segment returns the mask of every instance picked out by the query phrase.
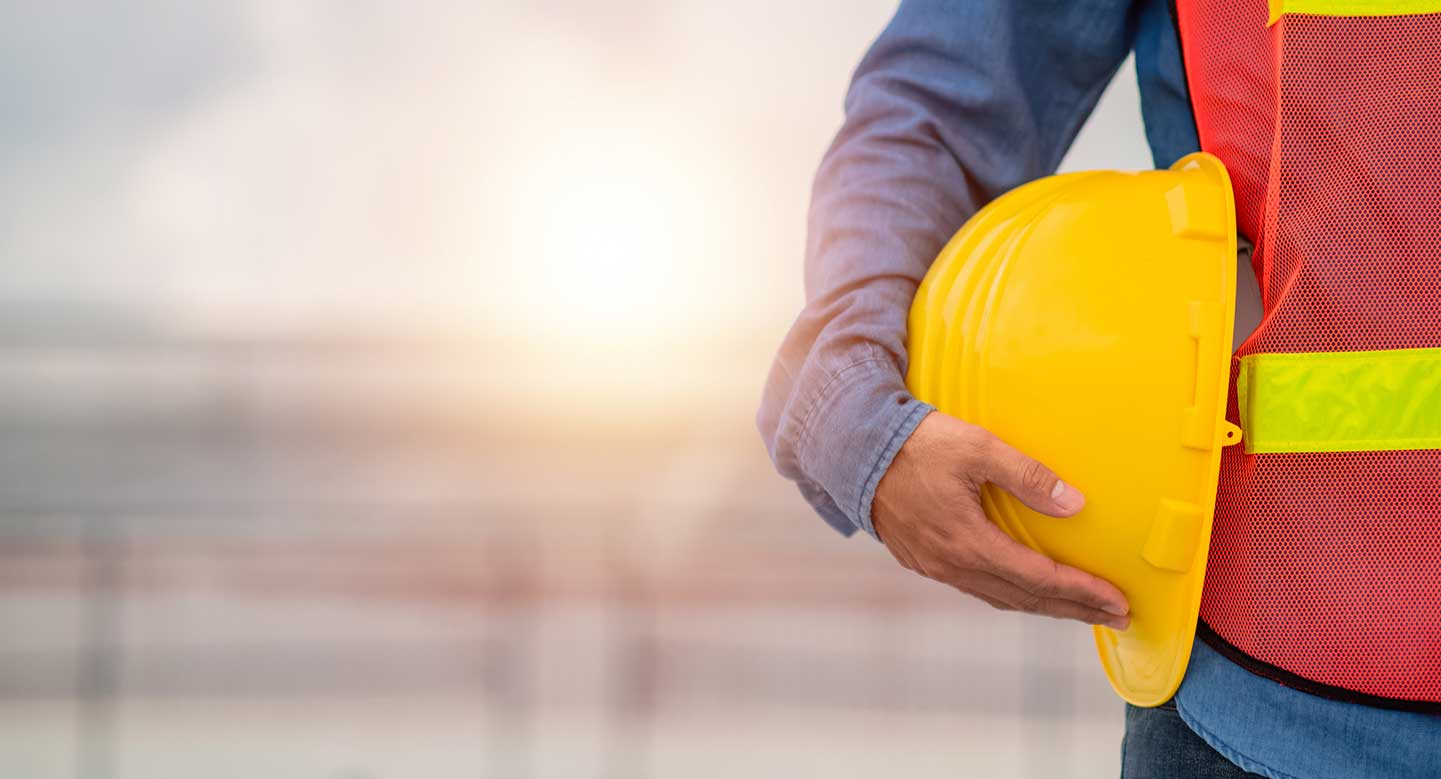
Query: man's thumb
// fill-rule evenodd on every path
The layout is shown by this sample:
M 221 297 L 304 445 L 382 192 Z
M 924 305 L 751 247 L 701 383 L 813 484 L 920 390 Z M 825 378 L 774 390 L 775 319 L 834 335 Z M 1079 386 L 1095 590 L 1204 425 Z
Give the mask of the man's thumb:
M 1081 492 L 1061 479 L 1045 465 L 1025 455 L 997 438 L 993 438 L 988 457 L 986 480 L 1002 487 L 1032 509 L 1048 515 L 1062 517 L 1074 515 L 1084 507 L 1085 499 Z

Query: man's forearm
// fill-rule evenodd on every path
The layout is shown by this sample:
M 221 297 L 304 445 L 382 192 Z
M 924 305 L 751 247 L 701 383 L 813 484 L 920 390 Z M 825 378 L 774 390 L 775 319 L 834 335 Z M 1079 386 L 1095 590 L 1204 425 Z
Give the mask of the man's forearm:
M 1114 2 L 1114 17 L 1097 22 L 1096 7 L 1086 7 L 1083 32 L 1068 28 L 1068 4 L 1029 4 L 994 0 L 961 4 L 920 0 L 905 2 L 859 66 L 846 100 L 846 121 L 820 167 L 813 190 L 806 264 L 807 305 L 780 347 L 757 421 L 779 471 L 799 484 L 805 497 L 829 523 L 846 534 L 858 528 L 874 533 L 869 508 L 875 487 L 898 448 L 930 409 L 911 397 L 904 386 L 906 319 L 916 286 L 951 233 L 985 201 L 1020 183 L 1050 172 L 1129 47 L 1125 24 L 1128 2 Z M 1028 62 L 1018 47 L 1049 47 L 1044 60 Z

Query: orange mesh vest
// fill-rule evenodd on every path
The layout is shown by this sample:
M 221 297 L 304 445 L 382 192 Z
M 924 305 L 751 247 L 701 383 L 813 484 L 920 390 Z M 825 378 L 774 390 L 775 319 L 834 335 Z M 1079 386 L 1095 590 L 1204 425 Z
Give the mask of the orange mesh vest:
M 1369 15 L 1339 15 L 1344 2 L 1317 11 L 1318 3 L 1257 0 L 1178 0 L 1174 9 L 1201 148 L 1223 159 L 1234 180 L 1239 230 L 1256 245 L 1253 260 L 1265 308 L 1261 327 L 1237 350 L 1228 418 L 1245 429 L 1247 446 L 1225 449 L 1199 632 L 1214 647 L 1255 672 L 1313 693 L 1387 707 L 1441 712 L 1441 412 L 1441 240 L 1441 13 L 1418 13 L 1418 2 L 1370 3 Z

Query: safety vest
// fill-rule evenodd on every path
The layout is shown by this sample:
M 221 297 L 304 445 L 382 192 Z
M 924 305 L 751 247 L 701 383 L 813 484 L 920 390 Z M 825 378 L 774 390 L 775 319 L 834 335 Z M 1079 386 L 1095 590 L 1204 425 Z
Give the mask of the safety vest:
M 1234 181 L 1238 230 L 1251 240 L 1265 317 L 1233 357 L 1229 420 L 1242 427 L 1244 445 L 1224 450 L 1199 634 L 1224 654 L 1256 672 L 1308 692 L 1385 707 L 1441 712 L 1441 0 L 1176 0 L 1174 8 L 1200 147 L 1224 161 Z

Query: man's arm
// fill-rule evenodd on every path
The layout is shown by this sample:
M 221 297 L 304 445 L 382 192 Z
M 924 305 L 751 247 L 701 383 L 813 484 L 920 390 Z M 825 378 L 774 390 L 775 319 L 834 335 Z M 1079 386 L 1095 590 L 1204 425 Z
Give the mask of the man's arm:
M 1131 46 L 1130 0 L 1060 0 L 1056 2 L 907 0 L 859 65 L 846 100 L 846 121 L 824 159 L 814 183 L 806 261 L 806 305 L 781 346 L 768 380 L 757 422 L 779 471 L 797 482 L 804 496 L 833 527 L 848 535 L 858 528 L 876 536 L 872 508 L 882 477 L 933 409 L 911 397 L 904 386 L 906 317 L 918 283 L 947 238 L 980 206 L 1013 187 L 1053 171 Z M 899 508 L 906 517 L 918 510 Z

